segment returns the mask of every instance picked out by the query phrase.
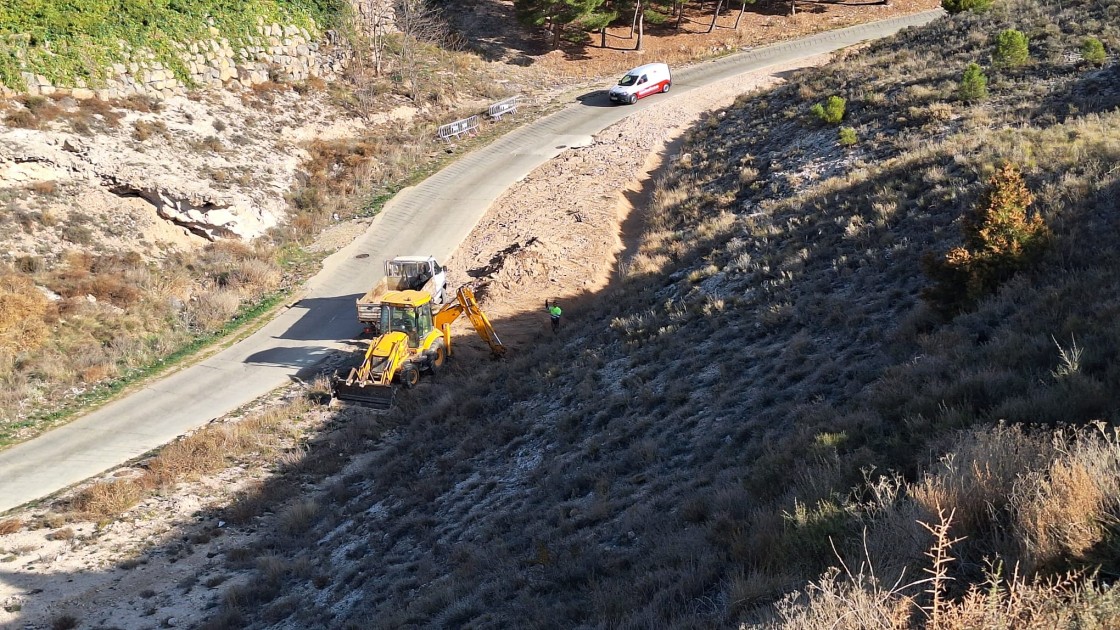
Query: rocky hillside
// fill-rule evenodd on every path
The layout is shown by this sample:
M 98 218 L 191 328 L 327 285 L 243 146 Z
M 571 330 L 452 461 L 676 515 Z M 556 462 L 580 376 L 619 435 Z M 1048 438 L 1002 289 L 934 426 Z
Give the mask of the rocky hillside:
M 1116 1 L 1054 5 L 1012 0 L 984 13 L 963 13 L 846 54 L 823 70 L 788 73 L 785 87 L 744 96 L 691 129 L 662 173 L 647 212 L 637 212 L 621 226 L 621 256 L 581 293 L 564 300 L 565 325 L 556 337 L 542 330 L 539 304 L 500 313 L 494 326 L 519 331 L 518 349 L 505 363 L 461 362 L 442 379 L 425 381 L 389 415 L 308 407 L 322 392 L 292 387 L 282 403 L 236 423 L 214 425 L 69 500 L 69 510 L 120 521 L 81 524 L 47 511 L 0 521 L 0 536 L 48 533 L 50 548 L 5 546 L 1 574 L 21 592 L 3 602 L 5 614 L 50 616 L 55 627 L 118 623 L 110 598 L 136 627 L 181 623 L 175 605 L 206 611 L 209 627 L 723 627 L 743 624 L 806 627 L 1050 628 L 1116 624 L 1118 590 L 1092 578 L 1118 571 L 1114 530 L 1120 503 L 1116 382 L 1120 372 L 1114 275 L 1120 116 Z M 139 102 L 120 116 L 119 147 L 172 159 L 195 150 L 188 138 L 223 147 L 239 133 L 311 161 L 292 200 L 303 227 L 330 223 L 331 175 L 368 155 L 370 143 L 344 139 L 302 145 L 263 122 L 231 127 L 222 100 L 174 120 L 164 135 Z M 118 313 L 130 294 L 113 278 L 175 288 L 174 275 L 144 277 L 135 258 L 60 256 L 52 271 L 25 248 L 12 257 L 45 287 L 65 288 L 51 317 L 124 357 L 140 351 L 89 314 Z M 1000 199 L 1022 204 L 1045 225 L 1045 245 L 1019 257 L 1015 247 L 967 250 L 985 265 L 957 267 L 961 302 L 946 302 L 936 279 L 956 247 L 993 242 L 972 229 Z M 185 261 L 211 281 L 205 301 L 176 298 L 187 315 L 256 279 L 267 286 L 275 259 L 253 248 L 224 244 Z M 150 549 L 116 548 L 69 567 L 80 591 L 55 610 L 34 600 L 39 569 L 134 529 Z M 83 107 L 52 98 L 11 107 L 47 120 L 47 133 L 71 134 L 42 150 L 79 169 L 112 159 L 64 128 Z M 520 238 L 479 291 L 495 302 L 517 303 L 518 281 L 556 264 L 557 252 Z M 52 188 L 35 170 L 64 167 L 12 159 L 7 167 L 35 235 Z M 268 86 L 245 95 L 278 120 L 322 132 L 315 116 L 288 117 L 289 90 Z M 567 154 L 547 183 L 557 187 L 595 169 L 607 146 Z M 14 361 L 6 392 L 17 392 L 56 364 Z M 211 501 L 172 493 L 187 482 L 236 495 Z M 619 236 L 599 206 L 587 219 L 606 226 L 595 246 Z M 550 218 L 550 230 L 585 218 L 565 206 Z M 112 128 L 115 111 L 90 113 L 83 124 Z M 1009 163 L 1022 175 L 1022 190 L 997 176 Z M 963 82 L 968 63 L 976 63 L 987 83 Z M 10 281 L 0 286 L 24 298 L 38 289 Z M 237 170 L 218 149 L 205 165 Z M 75 237 L 111 241 L 99 224 Z M 94 379 L 99 363 L 83 358 L 81 379 Z M 394 144 L 407 159 L 409 132 L 398 130 Z M 1026 58 L 1017 51 L 1011 28 L 1026 36 Z M 644 209 L 643 190 L 619 194 Z M 235 460 L 246 453 L 271 456 L 251 465 Z M 58 589 L 62 571 L 42 571 Z M 588 203 L 614 203 L 600 191 Z M 104 589 L 98 572 L 119 581 Z M 1023 231 L 1009 220 L 1012 243 Z
M 305 527 L 283 531 L 256 551 L 288 558 L 288 572 L 262 568 L 257 585 L 240 589 L 215 618 L 256 627 L 545 626 L 704 627 L 788 621 L 793 627 L 1063 627 L 1074 619 L 1116 620 L 1115 590 L 1088 579 L 1095 567 L 1115 571 L 1117 439 L 1111 430 L 1048 432 L 1055 425 L 1117 422 L 1120 338 L 1115 325 L 1116 217 L 1120 77 L 1113 58 L 1093 59 L 1085 39 L 1098 40 L 1111 55 L 1120 45 L 1115 2 L 1046 4 L 1017 0 L 985 12 L 954 15 L 848 55 L 824 71 L 805 71 L 772 92 L 745 96 L 692 131 L 658 190 L 637 247 L 621 261 L 621 279 L 568 305 L 566 329 L 554 340 L 545 336 L 504 365 L 464 370 L 454 389 L 428 383 L 388 418 L 366 420 L 370 459 L 331 486 Z M 1050 237 L 1036 258 L 1019 258 L 971 302 L 950 308 L 933 300 L 931 269 L 968 236 L 969 214 L 1001 197 L 997 169 L 1014 164 Z M 996 43 L 1009 28 L 1027 35 L 1027 59 L 1010 58 Z M 986 95 L 961 90 L 966 67 L 975 61 L 987 78 Z M 1029 578 L 1069 571 L 1084 581 L 1031 589 Z M 844 114 L 827 121 L 829 96 L 845 98 Z
M 269 12 L 267 2 L 195 24 L 179 13 L 166 15 L 164 35 L 181 37 L 169 49 L 138 32 L 126 39 L 127 51 L 97 48 L 100 38 L 83 39 L 83 23 L 64 9 L 54 18 L 37 14 L 0 20 L 0 30 L 30 34 L 29 47 L 16 59 L 26 81 L 12 83 L 0 105 L 0 222 L 8 228 L 0 240 L 0 369 L 0 446 L 32 436 L 65 417 L 68 410 L 97 401 L 279 301 L 322 253 L 300 250 L 325 228 L 347 221 L 367 222 L 383 199 L 421 168 L 446 156 L 434 134 L 435 126 L 519 89 L 523 72 L 495 67 L 472 55 L 438 48 L 438 41 L 418 41 L 414 71 L 424 74 L 460 70 L 459 78 L 425 86 L 422 95 L 390 71 L 401 61 L 389 55 L 379 75 L 334 32 L 314 31 L 314 24 L 340 23 L 343 14 L 325 17 L 327 2 L 309 13 L 304 3 L 292 3 L 285 12 Z M 47 31 L 56 35 L 53 55 L 41 51 Z M 125 22 L 156 17 L 129 14 Z

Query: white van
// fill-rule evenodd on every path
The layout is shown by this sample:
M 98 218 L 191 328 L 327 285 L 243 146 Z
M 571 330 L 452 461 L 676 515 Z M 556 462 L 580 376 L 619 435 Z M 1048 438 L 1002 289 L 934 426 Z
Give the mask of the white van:
M 635 103 L 640 98 L 659 92 L 668 92 L 671 86 L 671 75 L 668 65 L 664 63 L 650 63 L 635 68 L 627 72 L 609 92 L 609 99 L 613 102 Z

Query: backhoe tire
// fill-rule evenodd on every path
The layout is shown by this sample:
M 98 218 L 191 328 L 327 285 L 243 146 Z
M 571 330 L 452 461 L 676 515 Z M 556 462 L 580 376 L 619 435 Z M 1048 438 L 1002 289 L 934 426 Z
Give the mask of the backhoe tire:
M 412 363 L 406 363 L 400 368 L 399 375 L 399 379 L 402 386 L 407 389 L 410 389 L 414 387 L 418 384 L 420 377 L 420 372 L 416 365 Z
M 446 350 L 442 342 L 438 341 L 432 345 L 428 351 L 428 371 L 433 374 L 438 373 L 444 365 L 447 359 Z

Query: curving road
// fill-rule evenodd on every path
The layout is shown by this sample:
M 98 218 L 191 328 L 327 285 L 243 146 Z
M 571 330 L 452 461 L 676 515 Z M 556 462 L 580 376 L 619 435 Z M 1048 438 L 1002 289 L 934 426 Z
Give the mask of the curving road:
M 336 340 L 351 339 L 357 331 L 353 300 L 379 278 L 381 260 L 400 254 L 432 254 L 446 260 L 498 197 L 509 186 L 564 150 L 587 143 L 591 136 L 653 101 L 675 98 L 713 82 L 739 74 L 843 48 L 859 42 L 891 35 L 902 28 L 924 24 L 941 15 L 941 11 L 931 11 L 824 33 L 699 64 L 675 72 L 672 92 L 628 106 L 609 107 L 604 92 L 593 93 L 560 111 L 512 131 L 491 144 L 465 156 L 417 186 L 399 194 L 374 221 L 364 235 L 326 260 L 324 267 L 306 286 L 303 298 L 252 335 L 197 364 L 170 375 L 70 423 L 0 453 L 0 514 L 47 496 L 150 451 L 285 384 L 298 375 L 309 373 L 331 352 L 342 347 Z

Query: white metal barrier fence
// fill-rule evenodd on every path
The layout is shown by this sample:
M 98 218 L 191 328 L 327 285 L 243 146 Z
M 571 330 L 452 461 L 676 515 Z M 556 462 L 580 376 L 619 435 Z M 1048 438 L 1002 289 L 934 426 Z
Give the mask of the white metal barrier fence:
M 473 116 L 440 126 L 437 132 L 438 137 L 445 141 L 450 142 L 452 138 L 456 139 L 465 134 L 472 134 L 479 128 L 479 115 Z
M 511 97 L 490 105 L 488 109 L 488 115 L 495 121 L 499 121 L 504 114 L 515 114 L 520 100 L 520 95 L 516 95 Z
M 464 135 L 473 135 L 478 129 L 480 125 L 479 115 L 475 115 L 442 125 L 437 129 L 437 134 L 440 139 L 449 143 L 454 139 L 458 139 Z M 487 114 L 493 121 L 500 121 L 505 114 L 515 114 L 520 103 L 520 95 L 516 95 L 492 104 L 488 107 Z

